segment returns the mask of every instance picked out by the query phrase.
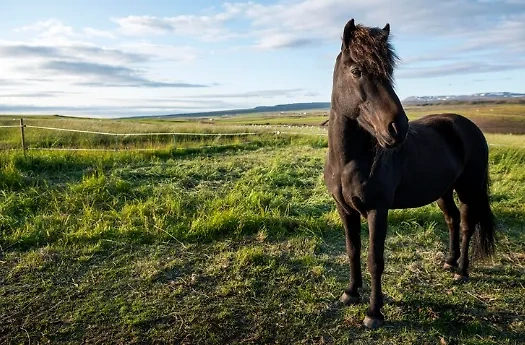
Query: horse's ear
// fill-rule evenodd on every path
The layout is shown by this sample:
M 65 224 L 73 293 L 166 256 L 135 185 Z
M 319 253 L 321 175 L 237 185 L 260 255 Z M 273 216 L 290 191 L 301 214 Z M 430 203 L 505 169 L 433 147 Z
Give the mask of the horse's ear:
M 388 22 L 382 30 L 384 33 L 387 38 L 390 32 L 390 26 Z
M 342 44 L 341 49 L 342 50 L 348 48 L 350 42 L 353 34 L 356 28 L 355 23 L 353 17 L 344 27 Z

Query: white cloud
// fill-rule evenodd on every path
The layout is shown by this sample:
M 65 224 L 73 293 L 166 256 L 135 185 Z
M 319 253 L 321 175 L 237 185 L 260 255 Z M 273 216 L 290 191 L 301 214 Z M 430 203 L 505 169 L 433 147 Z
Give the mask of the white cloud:
M 296 35 L 284 33 L 272 33 L 262 37 L 259 41 L 255 46 L 256 48 L 263 49 L 293 48 L 298 47 L 309 45 L 313 43 L 316 39 L 302 38 Z
M 115 26 L 110 30 L 92 26 L 77 27 L 74 21 L 64 22 L 57 19 L 42 20 L 4 34 L 4 41 L 0 41 L 0 74 L 3 78 L 0 87 L 11 85 L 24 89 L 34 96 L 41 95 L 42 103 L 59 97 L 45 97 L 46 92 L 56 85 L 57 90 L 103 90 L 111 95 L 120 90 L 116 85 L 135 86 L 122 93 L 123 98 L 144 99 L 143 92 L 155 95 L 176 90 L 187 90 L 186 98 L 204 102 L 212 97 L 230 99 L 240 102 L 245 99 L 255 103 L 270 99 L 299 98 L 303 95 L 312 94 L 308 89 L 295 89 L 293 82 L 284 82 L 282 90 L 238 91 L 248 88 L 272 89 L 271 82 L 257 88 L 243 75 L 253 50 L 272 50 L 329 47 L 332 52 L 320 51 L 318 55 L 305 57 L 306 64 L 318 58 L 331 67 L 338 49 L 344 25 L 351 18 L 367 26 L 383 26 L 389 21 L 395 44 L 402 61 L 397 76 L 408 79 L 503 71 L 525 68 L 521 60 L 525 50 L 525 2 L 518 0 L 489 1 L 485 0 L 407 0 L 396 2 L 385 0 L 276 0 L 270 3 L 242 2 L 230 2 L 195 13 L 179 14 L 168 13 L 164 16 L 131 15 L 107 19 Z M 191 86 L 214 86 L 207 95 L 200 92 L 191 93 Z M 218 70 L 225 62 L 234 66 L 228 76 Z M 200 57 L 214 68 L 194 68 Z M 222 41 L 227 41 L 227 46 L 203 44 L 199 41 Z M 220 52 L 212 60 L 204 57 L 204 51 Z M 214 78 L 221 83 L 235 84 L 236 90 L 229 90 L 230 86 L 213 84 Z M 235 56 L 249 57 L 237 66 Z M 23 98 L 20 92 L 11 92 L 11 99 Z M 178 35 L 186 40 L 180 46 L 177 42 Z M 261 65 L 270 72 L 276 66 Z M 258 51 L 259 56 L 276 56 Z M 85 85 L 113 87 L 99 89 Z M 278 75 L 276 82 L 283 82 Z
M 393 34 L 408 37 L 453 37 L 464 40 L 473 45 L 480 40 L 487 43 L 486 37 L 494 37 L 493 41 L 502 40 L 505 47 L 524 44 L 525 40 L 520 38 L 525 30 L 525 21 L 522 17 L 525 10 L 525 3 L 511 0 L 493 1 L 446 0 L 442 1 L 426 0 L 407 0 L 395 3 L 383 0 L 284 0 L 271 4 L 259 4 L 254 2 L 234 3 L 225 3 L 213 13 L 204 15 L 180 15 L 171 17 L 131 16 L 112 19 L 119 25 L 120 32 L 130 35 L 173 34 L 193 37 L 205 40 L 223 40 L 241 37 L 250 37 L 254 42 L 253 47 L 267 49 L 277 49 L 335 42 L 340 38 L 344 24 L 351 18 L 368 26 L 384 26 L 387 22 L 391 24 Z M 241 30 L 233 30 L 229 24 L 236 20 L 247 20 L 250 26 Z M 492 34 L 495 29 L 508 35 Z M 511 42 L 509 34 L 514 38 Z
M 148 35 L 158 35 L 172 33 L 179 35 L 198 37 L 204 40 L 220 40 L 231 36 L 230 32 L 223 27 L 223 22 L 229 18 L 221 13 L 214 16 L 206 16 L 184 15 L 173 17 L 160 18 L 149 16 L 130 16 L 122 18 L 111 18 L 120 26 L 119 30 L 122 34 L 129 35 L 143 36 Z
M 172 34 L 196 37 L 205 41 L 218 41 L 249 36 L 246 32 L 233 31 L 227 27 L 227 23 L 240 19 L 246 18 L 247 14 L 259 5 L 252 2 L 240 3 L 232 3 L 226 2 L 221 5 L 221 10 L 205 15 L 188 14 L 169 17 L 159 17 L 143 15 L 142 16 L 132 15 L 124 17 L 114 17 L 110 19 L 119 26 L 119 32 L 126 35 L 137 36 Z
M 369 26 L 383 26 L 390 22 L 393 34 L 402 34 L 406 37 L 412 36 L 445 37 L 453 36 L 468 39 L 472 37 L 483 37 L 496 27 L 499 31 L 507 30 L 513 33 L 514 39 L 521 37 L 525 24 L 523 17 L 525 10 L 525 3 L 509 1 L 486 2 L 478 1 L 454 0 L 437 1 L 431 0 L 406 0 L 402 2 L 394 2 L 379 0 L 305 0 L 301 1 L 288 1 L 270 5 L 253 4 L 248 8 L 244 8 L 244 13 L 252 22 L 253 27 L 260 29 L 272 29 L 272 32 L 286 33 L 292 44 L 297 40 L 323 37 L 327 40 L 337 40 L 342 34 L 343 25 L 353 17 L 357 22 Z M 266 31 L 262 30 L 261 41 L 271 40 Z M 276 49 L 284 46 L 275 44 Z M 505 37 L 499 37 L 505 41 Z M 520 13 L 521 17 L 515 16 Z
M 521 68 L 525 68 L 525 63 L 521 62 L 503 63 L 498 63 L 471 61 L 469 62 L 460 62 L 443 64 L 435 67 L 425 67 L 407 68 L 399 72 L 399 77 L 410 79 L 418 78 L 445 77 L 453 75 L 458 75 L 486 73 L 506 71 Z
M 286 89 L 264 90 L 250 91 L 235 93 L 208 94 L 202 94 L 194 96 L 186 96 L 189 98 L 197 98 L 201 99 L 212 98 L 226 99 L 235 98 L 239 98 L 243 99 L 250 98 L 266 98 L 283 97 L 291 98 L 295 96 L 299 93 L 304 91 L 303 89 L 297 88 L 295 89 Z
M 37 37 L 44 38 L 68 37 L 72 37 L 75 35 L 72 27 L 65 25 L 60 21 L 56 19 L 47 19 L 49 20 L 39 21 L 33 24 L 21 27 L 22 28 L 15 29 L 15 32 L 25 32 L 36 33 Z
M 113 33 L 108 31 L 100 30 L 94 28 L 88 27 L 87 27 L 83 29 L 84 34 L 88 37 L 98 37 L 110 39 L 115 39 L 118 37 Z
M 0 72 L 14 82 L 34 85 L 41 84 L 50 84 L 54 81 L 59 81 L 70 85 L 81 83 L 94 86 L 124 86 L 157 88 L 162 87 L 190 87 L 201 86 L 204 84 L 181 81 L 163 80 L 147 77 L 148 71 L 158 60 L 167 60 L 171 62 L 193 61 L 197 56 L 197 50 L 191 47 L 185 46 L 157 45 L 146 42 L 114 43 L 112 47 L 106 47 L 90 42 L 90 38 L 110 37 L 107 32 L 85 27 L 82 32 L 76 31 L 54 19 L 50 19 L 13 30 L 18 33 L 29 34 L 29 38 L 25 40 L 13 41 L 0 40 Z
M 42 45 L 28 44 L 21 42 L 0 41 L 0 60 L 10 60 L 16 62 L 22 62 L 25 60 L 38 61 L 52 59 L 79 60 L 104 63 L 112 63 L 116 64 L 145 62 L 151 60 L 151 55 L 130 51 L 100 47 L 96 45 L 87 43 L 82 44 L 60 45 Z
M 184 62 L 193 61 L 200 55 L 196 48 L 189 46 L 181 46 L 167 45 L 155 44 L 147 42 L 129 42 L 120 44 L 119 47 L 126 51 L 146 55 L 152 60 L 162 60 Z
M 112 18 L 113 21 L 117 23 L 120 27 L 120 32 L 127 35 L 139 35 L 160 34 L 164 34 L 173 30 L 171 26 L 168 22 L 167 24 L 165 19 L 159 19 L 155 17 L 149 16 L 130 16 L 122 18 Z
M 524 8 L 524 12 L 506 16 L 504 19 L 498 22 L 493 26 L 483 28 L 469 33 L 469 38 L 466 44 L 459 49 L 469 50 L 478 49 L 490 50 L 501 49 L 508 50 L 513 53 L 525 53 L 525 5 Z

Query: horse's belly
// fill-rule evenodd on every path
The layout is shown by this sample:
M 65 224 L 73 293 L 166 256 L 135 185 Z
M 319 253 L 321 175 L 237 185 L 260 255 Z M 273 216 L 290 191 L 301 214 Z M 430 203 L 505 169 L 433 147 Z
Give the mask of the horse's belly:
M 395 192 L 392 207 L 390 207 L 396 209 L 405 208 L 413 208 L 427 205 L 441 198 L 453 185 L 460 173 L 460 167 L 458 165 L 445 170 L 436 169 L 433 173 L 417 174 L 412 174 L 402 179 Z
M 408 193 L 404 193 L 403 195 L 395 195 L 394 200 L 392 204 L 391 209 L 396 209 L 415 208 L 427 205 L 439 199 L 449 188 L 444 188 L 437 192 L 421 194 L 417 192 L 411 193 L 413 197 L 407 197 Z

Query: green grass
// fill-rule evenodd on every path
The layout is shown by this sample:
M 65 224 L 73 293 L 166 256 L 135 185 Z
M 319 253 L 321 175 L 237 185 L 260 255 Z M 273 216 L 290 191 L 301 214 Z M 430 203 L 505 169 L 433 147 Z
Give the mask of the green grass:
M 170 133 L 175 132 L 194 133 L 239 133 L 243 132 L 262 133 L 272 136 L 277 131 L 282 133 L 291 132 L 298 132 L 318 135 L 327 133 L 318 127 L 328 119 L 328 111 L 318 110 L 305 112 L 265 113 L 224 117 L 217 117 L 212 120 L 205 118 L 138 119 L 91 119 L 50 116 L 24 116 L 25 125 L 113 133 Z M 174 147 L 181 148 L 226 145 L 233 143 L 241 144 L 251 141 L 255 136 L 233 136 L 168 135 L 114 136 L 58 131 L 29 127 L 25 129 L 26 146 L 31 149 L 60 149 L 67 148 L 84 149 L 91 148 L 115 150 L 144 149 L 154 150 L 159 148 L 168 149 Z M 412 106 L 407 106 L 405 110 L 410 119 L 415 119 L 430 113 L 443 112 L 453 112 L 462 114 L 472 119 L 487 133 L 525 133 L 525 104 L 480 104 L 466 105 Z M 0 149 L 19 149 L 21 145 L 20 128 L 0 128 Z M 5 116 L 0 116 L 0 126 L 8 126 L 19 125 L 20 116 Z M 288 128 L 282 126 L 293 126 Z
M 103 119 L 90 119 L 59 117 L 45 117 L 33 116 L 24 119 L 25 125 L 87 131 L 124 134 L 129 133 L 194 133 L 215 134 L 226 133 L 230 134 L 241 133 L 237 136 L 172 135 L 113 136 L 109 135 L 59 131 L 47 129 L 26 127 L 25 132 L 26 147 L 31 148 L 75 148 L 135 149 L 153 149 L 174 147 L 182 147 L 229 144 L 233 142 L 241 143 L 250 140 L 250 136 L 240 134 L 247 132 L 247 128 L 229 125 L 217 126 L 186 120 L 163 121 L 155 120 L 125 120 Z M 21 139 L 20 128 L 0 128 L 0 149 L 17 149 L 21 147 Z M 9 116 L 0 116 L 0 126 L 19 126 L 19 117 Z M 259 131 L 250 128 L 249 132 L 254 133 Z
M 329 110 L 319 110 L 317 111 L 301 112 L 286 112 L 282 114 L 280 113 L 266 113 L 234 116 L 225 118 L 226 117 L 221 117 L 213 121 L 218 124 L 235 124 L 250 125 L 254 124 L 263 125 L 310 125 L 317 126 L 328 119 Z
M 429 113 L 457 113 L 462 114 L 468 117 L 486 116 L 493 117 L 491 116 L 506 117 L 525 117 L 525 104 L 501 104 L 487 103 L 485 104 L 447 104 L 423 106 L 410 105 L 404 108 L 410 118 L 417 118 Z
M 384 344 L 518 344 L 525 338 L 525 154 L 522 136 L 489 135 L 489 141 L 510 146 L 491 146 L 492 206 L 499 222 L 497 256 L 486 262 L 472 262 L 470 283 L 454 286 L 451 274 L 440 270 L 447 250 L 447 230 L 436 204 L 416 209 L 391 211 L 386 250 L 386 270 L 384 281 L 386 327 L 374 332 L 361 326 L 367 303 L 345 308 L 336 301 L 348 282 L 349 273 L 341 223 L 321 178 L 327 139 L 322 137 L 270 136 L 247 142 L 232 142 L 220 147 L 165 147 L 156 151 L 86 152 L 29 152 L 26 158 L 17 150 L 0 154 L 0 343 L 164 343 L 221 344 L 245 343 Z M 366 223 L 362 223 L 363 265 L 366 261 Z M 365 268 L 364 300 L 369 297 L 369 277 Z

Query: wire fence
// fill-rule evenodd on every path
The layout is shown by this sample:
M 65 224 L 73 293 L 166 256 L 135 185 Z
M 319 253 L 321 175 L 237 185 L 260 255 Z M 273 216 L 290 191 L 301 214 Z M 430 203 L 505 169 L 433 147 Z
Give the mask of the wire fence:
M 115 133 L 105 132 L 91 131 L 70 129 L 50 127 L 28 125 L 24 125 L 25 128 L 30 128 L 51 130 L 71 132 L 81 133 L 102 135 L 115 136 L 123 136 L 121 137 L 130 136 L 160 136 L 164 135 L 169 136 L 177 135 L 182 136 L 186 135 L 187 136 L 243 136 L 254 135 L 259 134 L 254 132 L 226 133 L 207 133 L 185 132 L 149 132 L 127 133 Z
M 223 132 L 209 133 L 211 132 L 195 132 L 191 131 L 185 132 L 180 131 L 166 132 L 131 132 L 121 133 L 105 131 L 83 130 L 77 129 L 25 124 L 23 117 L 18 125 L 0 125 L 3 129 L 20 128 L 20 147 L 25 154 L 28 150 L 73 151 L 117 151 L 129 149 L 126 147 L 119 147 L 117 140 L 119 138 L 171 136 L 174 137 L 194 137 L 213 138 L 248 137 L 272 134 L 275 135 L 285 134 L 296 135 L 327 135 L 322 133 L 311 133 L 292 131 L 273 128 L 269 129 L 257 128 L 257 131 Z M 28 129 L 85 134 L 98 135 L 112 137 L 116 139 L 113 145 L 107 145 L 112 147 L 95 148 L 93 147 L 84 148 L 74 147 L 28 147 L 26 140 L 26 136 Z M 131 150 L 136 151 L 154 151 L 159 149 L 159 147 L 146 148 L 136 147 L 132 147 Z M 212 145 L 202 145 L 198 148 L 205 148 L 224 147 L 230 145 L 220 145 L 216 142 Z M 252 126 L 246 125 L 233 127 L 241 127 L 244 129 L 255 129 Z
M 233 137 L 245 137 L 256 136 L 264 134 L 270 134 L 279 135 L 284 134 L 293 135 L 326 137 L 328 134 L 325 127 L 302 125 L 259 125 L 255 124 L 247 125 L 237 125 L 234 127 L 248 129 L 256 128 L 259 131 L 227 132 L 210 133 L 198 132 L 136 132 L 120 133 L 100 131 L 84 130 L 46 126 L 29 125 L 24 123 L 24 119 L 20 119 L 20 125 L 0 125 L 0 128 L 20 128 L 21 148 L 25 153 L 29 150 L 75 151 L 118 151 L 127 148 L 122 148 L 117 145 L 112 148 L 107 147 L 101 148 L 49 147 L 28 147 L 26 143 L 25 136 L 27 129 L 43 130 L 74 133 L 100 135 L 114 137 L 115 139 L 120 138 L 155 136 L 175 136 L 208 137 L 222 138 Z M 137 151 L 154 151 L 160 149 L 157 147 L 147 148 L 133 147 L 132 150 Z M 516 145 L 509 145 L 494 143 L 489 143 L 490 146 L 511 147 L 516 147 Z M 213 145 L 200 146 L 200 148 L 206 148 L 228 146 L 215 144 Z M 525 146 L 520 145 L 519 148 L 525 148 Z

